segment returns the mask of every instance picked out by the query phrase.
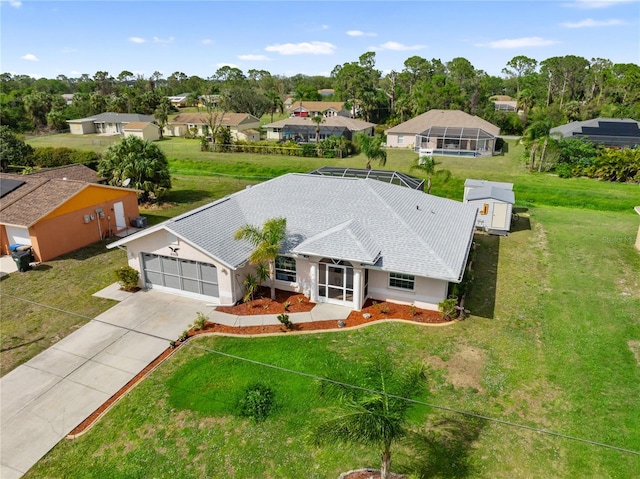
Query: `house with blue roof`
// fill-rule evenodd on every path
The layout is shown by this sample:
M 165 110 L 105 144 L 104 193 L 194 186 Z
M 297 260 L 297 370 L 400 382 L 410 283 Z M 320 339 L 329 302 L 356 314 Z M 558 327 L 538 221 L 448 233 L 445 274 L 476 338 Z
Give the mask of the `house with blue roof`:
M 231 305 L 241 301 L 244 295 L 243 279 L 257 267 L 248 260 L 254 247 L 246 240 L 234 240 L 234 233 L 243 225 L 250 224 L 261 227 L 268 218 L 283 217 L 287 219 L 287 231 L 276 264 L 276 288 L 303 293 L 313 302 L 333 303 L 360 310 L 367 299 L 396 302 L 436 310 L 439 302 L 447 298 L 450 284 L 462 281 L 473 238 L 477 207 L 426 194 L 421 190 L 371 178 L 345 177 L 290 173 L 248 188 L 112 243 L 108 247 L 121 247 L 127 250 L 128 264 L 140 272 L 140 286 L 201 299 L 219 305 Z

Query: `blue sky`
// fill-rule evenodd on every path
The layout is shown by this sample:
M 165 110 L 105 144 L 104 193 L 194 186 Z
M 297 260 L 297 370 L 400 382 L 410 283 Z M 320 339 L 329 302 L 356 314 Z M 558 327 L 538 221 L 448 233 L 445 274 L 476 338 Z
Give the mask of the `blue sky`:
M 167 1 L 61 1 L 0 0 L 1 43 L 0 71 L 53 78 L 60 74 L 72 77 L 104 70 L 115 76 L 125 69 L 147 77 L 157 70 L 167 76 L 176 71 L 205 78 L 213 75 L 221 65 L 235 66 L 246 72 L 250 69 L 262 69 L 280 75 L 328 75 L 336 65 L 357 60 L 366 51 L 376 51 L 376 67 L 384 72 L 402 70 L 404 61 L 414 55 L 447 61 L 459 56 L 467 58 L 476 68 L 498 76 L 507 61 L 517 55 L 526 55 L 539 61 L 553 56 L 574 55 L 607 58 L 616 63 L 640 63 L 640 0 L 492 1 L 303 1 Z

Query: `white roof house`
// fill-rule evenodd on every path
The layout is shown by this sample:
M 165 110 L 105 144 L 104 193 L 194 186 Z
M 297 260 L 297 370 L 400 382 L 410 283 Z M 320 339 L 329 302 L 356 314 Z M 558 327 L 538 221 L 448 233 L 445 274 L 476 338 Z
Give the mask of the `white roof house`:
M 513 205 L 515 204 L 515 196 L 512 183 L 496 182 L 486 180 L 466 179 L 464 187 L 464 193 L 463 202 L 478 207 L 478 215 L 476 221 L 476 227 L 489 233 L 503 235 L 510 231 Z
M 304 174 L 288 174 L 247 189 L 113 243 L 108 247 L 125 246 L 129 253 L 129 264 L 141 272 L 142 280 L 147 287 L 167 288 L 180 294 L 203 293 L 212 282 L 187 291 L 157 267 L 166 262 L 168 271 L 175 271 L 173 263 L 188 262 L 188 270 L 194 262 L 206 264 L 209 272 L 217 271 L 214 294 L 205 295 L 207 300 L 231 305 L 243 297 L 241 278 L 255 267 L 247 262 L 253 248 L 249 242 L 233 240 L 235 231 L 245 224 L 260 226 L 269 218 L 286 217 L 287 235 L 281 249 L 282 263 L 287 265 L 280 276 L 276 261 L 276 278 L 287 278 L 277 282 L 277 288 L 303 292 L 315 302 L 330 302 L 360 309 L 367 298 L 402 302 L 433 309 L 447 296 L 449 283 L 457 283 L 462 280 L 473 236 L 477 207 L 425 194 L 421 191 L 372 179 L 338 177 Z M 179 258 L 173 254 L 179 246 Z

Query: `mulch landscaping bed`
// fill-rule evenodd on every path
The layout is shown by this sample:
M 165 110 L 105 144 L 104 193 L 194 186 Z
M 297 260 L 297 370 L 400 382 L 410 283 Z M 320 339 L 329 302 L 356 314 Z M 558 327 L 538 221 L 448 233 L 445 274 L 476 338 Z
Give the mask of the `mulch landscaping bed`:
M 361 311 L 354 311 L 344 320 L 329 320 L 294 324 L 290 330 L 281 325 L 273 325 L 238 327 L 229 326 L 211 322 L 207 322 L 201 331 L 189 330 L 189 337 L 209 333 L 217 333 L 233 335 L 253 335 L 330 330 L 340 328 L 347 329 L 382 320 L 397 319 L 426 324 L 447 324 L 453 321 L 443 320 L 439 312 L 416 308 L 406 305 L 368 300 Z M 251 308 L 245 303 L 229 307 L 216 307 L 217 311 L 238 315 L 261 315 L 311 311 L 316 305 L 300 294 L 276 290 L 276 300 L 269 299 L 270 292 L 265 288 L 262 298 L 254 300 Z M 159 364 L 172 354 L 183 342 L 177 341 L 175 347 L 167 349 L 67 435 L 68 438 L 73 438 L 83 433 L 97 421 L 99 417 Z M 289 302 L 288 310 L 284 308 L 284 302 Z M 362 477 L 356 475 L 348 478 L 355 479 Z

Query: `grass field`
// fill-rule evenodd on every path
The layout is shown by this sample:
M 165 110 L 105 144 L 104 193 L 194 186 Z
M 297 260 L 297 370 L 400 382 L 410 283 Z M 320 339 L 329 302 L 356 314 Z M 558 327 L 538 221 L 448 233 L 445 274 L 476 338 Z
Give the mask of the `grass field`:
M 327 404 L 318 396 L 316 381 L 214 354 L 213 350 L 321 376 L 329 375 L 336 363 L 358 370 L 359 360 L 377 348 L 388 351 L 398 360 L 419 359 L 429 366 L 429 392 L 422 398 L 431 403 L 640 452 L 640 365 L 633 352 L 640 342 L 640 256 L 633 246 L 639 218 L 631 209 L 640 202 L 639 186 L 612 184 L 583 179 L 567 180 L 544 174 L 528 174 L 518 158 L 520 147 L 511 143 L 508 155 L 486 159 L 438 158 L 454 175 L 448 183 L 435 182 L 433 193 L 461 200 L 463 179 L 470 177 L 514 182 L 520 219 L 509 237 L 477 236 L 476 276 L 467 303 L 472 318 L 443 329 L 400 324 L 381 324 L 356 331 L 270 338 L 200 338 L 184 348 L 121 401 L 95 428 L 77 440 L 60 442 L 26 477 L 229 477 L 336 478 L 341 471 L 379 464 L 376 448 L 316 447 L 306 440 L 307 433 Z M 614 478 L 638 477 L 640 456 L 472 418 L 421 406 L 411 411 L 413 441 L 394 448 L 394 470 L 423 478 L 567 477 Z M 168 196 L 171 208 L 144 212 L 155 222 L 239 189 L 251 182 L 286 171 L 307 171 L 322 165 L 325 161 L 254 155 L 204 154 L 184 140 L 165 142 L 185 151 L 180 160 L 170 157 L 175 189 Z M 259 379 L 275 389 L 278 409 L 266 422 L 257 424 L 234 416 L 234 405 L 243 387 Z M 44 276 L 27 284 L 30 273 L 2 280 L 2 291 L 18 295 L 32 288 L 44 290 L 60 289 L 55 278 Z M 114 262 L 125 259 L 100 254 L 94 265 L 96 281 L 109 284 Z M 413 153 L 390 150 L 387 168 L 409 171 Z M 6 304 L 2 297 L 3 350 L 5 313 L 20 317 L 19 305 Z M 38 329 L 48 310 L 22 336 L 52 334 Z M 63 295 L 70 310 L 83 312 L 81 299 Z M 347 166 L 364 166 L 363 157 L 332 161 Z M 67 257 L 50 271 L 69 263 L 69 272 L 80 265 Z M 55 301 L 42 290 L 41 302 Z M 88 293 L 77 292 L 88 303 Z

